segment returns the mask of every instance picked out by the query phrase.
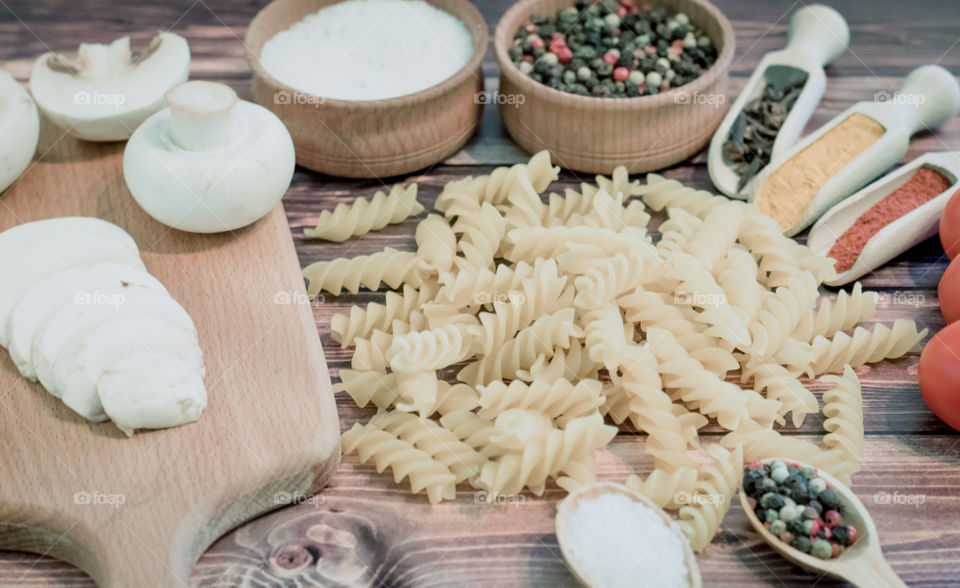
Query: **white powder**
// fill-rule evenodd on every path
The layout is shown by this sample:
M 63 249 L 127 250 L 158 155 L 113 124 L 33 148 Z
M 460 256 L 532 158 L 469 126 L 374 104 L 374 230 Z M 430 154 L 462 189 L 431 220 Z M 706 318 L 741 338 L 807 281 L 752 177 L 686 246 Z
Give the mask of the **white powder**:
M 323 8 L 277 34 L 264 45 L 260 59 L 262 66 L 276 79 L 303 93 L 344 100 L 376 100 L 414 93 L 440 83 L 453 75 L 469 61 L 473 53 L 473 40 L 465 25 L 456 17 L 421 0 L 349 0 Z
M 689 587 L 688 571 L 684 559 L 683 541 L 668 527 L 656 512 L 622 494 L 607 492 L 593 499 L 581 501 L 568 521 L 568 547 L 577 568 L 591 585 L 599 588 L 647 586 L 662 588 Z

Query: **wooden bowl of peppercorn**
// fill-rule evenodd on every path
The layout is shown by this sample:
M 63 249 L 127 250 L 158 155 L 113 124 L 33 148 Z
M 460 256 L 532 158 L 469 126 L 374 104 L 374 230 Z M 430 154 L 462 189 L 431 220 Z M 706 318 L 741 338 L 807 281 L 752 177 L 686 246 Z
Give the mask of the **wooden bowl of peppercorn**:
M 651 20 L 651 15 L 683 13 L 689 26 L 708 39 L 716 58 L 693 78 L 687 79 L 694 66 L 671 61 L 683 85 L 665 88 L 659 86 L 656 94 L 629 97 L 606 97 L 612 93 L 621 95 L 611 74 L 599 67 L 571 84 L 557 83 L 556 59 L 543 59 L 545 53 L 555 53 L 562 59 L 579 59 L 587 67 L 599 57 L 583 58 L 582 47 L 597 39 L 582 27 L 585 19 L 568 15 L 574 24 L 559 23 L 551 37 L 564 39 L 563 47 L 542 47 L 526 73 L 514 61 L 518 50 L 513 48 L 525 31 L 537 37 L 552 33 L 533 24 L 532 19 L 543 22 L 542 15 L 556 15 L 562 10 L 582 10 L 596 3 L 583 0 L 520 0 L 501 18 L 494 35 L 495 52 L 500 68 L 500 114 L 509 133 L 519 145 L 532 154 L 547 148 L 556 164 L 581 172 L 609 174 L 616 166 L 623 165 L 632 173 L 657 170 L 685 160 L 705 147 L 724 117 L 728 105 L 726 97 L 728 76 L 735 50 L 734 32 L 727 18 L 707 0 L 661 0 L 637 9 L 633 0 L 606 0 L 604 11 L 619 10 L 618 26 L 629 31 L 639 20 Z M 642 61 L 647 54 L 658 59 L 668 54 L 661 45 L 653 48 L 660 54 L 640 53 L 629 45 L 639 34 L 616 32 L 617 43 L 623 43 L 636 58 L 628 63 L 616 54 L 610 69 L 624 68 L 618 80 L 627 87 L 637 73 L 644 75 Z M 547 67 L 553 67 L 551 84 L 568 89 L 559 89 L 533 79 L 530 74 L 542 71 L 546 80 L 552 72 L 539 63 L 548 60 Z M 567 91 L 580 83 L 585 86 L 594 81 L 602 85 L 577 89 L 580 93 Z M 685 50 L 699 60 L 705 51 L 695 47 Z M 572 55 L 564 56 L 568 38 Z M 645 83 L 634 87 L 649 93 Z M 579 62 L 567 61 L 566 70 Z M 564 71 L 568 83 L 573 79 Z M 653 21 L 654 31 L 660 25 Z
M 388 99 L 348 101 L 307 95 L 277 80 L 260 63 L 260 54 L 264 45 L 276 34 L 287 29 L 305 17 L 342 0 L 274 0 L 257 14 L 249 26 L 245 39 L 246 57 L 253 74 L 252 80 L 254 101 L 270 110 L 284 122 L 294 141 L 297 163 L 312 170 L 340 177 L 361 178 L 385 177 L 409 173 L 432 165 L 457 152 L 469 139 L 479 124 L 484 101 L 480 97 L 483 90 L 482 62 L 489 38 L 486 22 L 475 6 L 467 0 L 427 0 L 430 4 L 455 16 L 465 25 L 473 40 L 473 54 L 468 62 L 452 76 L 435 85 L 415 93 Z M 330 57 L 318 55 L 317 60 Z

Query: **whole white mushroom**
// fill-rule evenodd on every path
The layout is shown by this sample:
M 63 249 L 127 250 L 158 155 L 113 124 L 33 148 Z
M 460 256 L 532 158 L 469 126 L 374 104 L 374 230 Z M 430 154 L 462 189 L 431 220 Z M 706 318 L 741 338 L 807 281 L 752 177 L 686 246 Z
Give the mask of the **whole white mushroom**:
M 232 230 L 248 225 L 265 216 L 281 199 L 291 182 L 295 165 L 294 145 L 287 129 L 273 113 L 258 105 L 237 99 L 235 92 L 226 85 L 203 81 L 191 81 L 177 86 L 167 94 L 168 107 L 151 117 L 138 128 L 127 144 L 124 155 L 124 176 L 132 195 L 144 210 L 161 223 L 188 232 L 211 233 Z
M 36 106 L 24 88 L 7 72 L 0 70 L 0 193 L 8 187 L 24 172 L 35 153 L 39 137 L 39 116 Z
M 163 107 L 165 92 L 188 78 L 190 58 L 189 46 L 185 38 L 173 33 L 159 33 L 139 55 L 133 55 L 129 37 L 120 38 L 109 44 L 80 44 L 76 61 L 72 62 L 60 53 L 46 53 L 36 60 L 30 82 L 30 89 L 39 107 L 53 123 L 78 138 L 93 141 L 126 140 L 143 121 Z

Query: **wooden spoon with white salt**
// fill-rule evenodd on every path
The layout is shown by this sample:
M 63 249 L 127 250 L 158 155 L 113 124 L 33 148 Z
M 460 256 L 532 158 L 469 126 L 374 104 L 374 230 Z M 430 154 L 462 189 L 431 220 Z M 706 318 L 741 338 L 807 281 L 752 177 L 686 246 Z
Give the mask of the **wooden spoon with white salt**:
M 581 552 L 577 546 L 580 542 L 572 535 L 581 530 L 571 525 L 578 508 L 599 498 L 606 496 L 618 496 L 625 497 L 650 511 L 663 522 L 667 529 L 678 537 L 683 553 L 681 567 L 685 567 L 690 588 L 701 588 L 702 584 L 699 569 L 693 552 L 686 537 L 673 523 L 673 519 L 662 509 L 647 498 L 629 490 L 624 486 L 609 482 L 600 482 L 585 486 L 569 494 L 558 506 L 556 521 L 556 533 L 560 549 L 569 568 L 583 585 L 595 588 L 606 585 L 596 581 L 595 566 L 603 562 L 591 560 L 591 554 Z M 616 585 L 631 586 L 638 584 L 637 570 L 631 571 L 631 564 L 638 559 L 623 561 L 623 577 Z M 657 547 L 647 543 L 623 546 L 636 558 L 655 557 L 648 549 Z M 609 513 L 603 513 L 609 529 L 604 529 L 603 538 L 609 538 L 616 522 L 615 517 L 623 514 L 618 509 Z M 657 582 L 652 578 L 645 578 L 645 582 Z M 595 543 L 599 546 L 601 537 Z
M 856 541 L 835 558 L 823 560 L 796 549 L 781 540 L 764 527 L 749 504 L 749 499 L 741 483 L 739 494 L 742 507 L 755 531 L 769 544 L 784 557 L 807 571 L 838 577 L 859 587 L 880 588 L 887 586 L 894 587 L 906 586 L 891 568 L 882 553 L 876 527 L 867 509 L 852 491 L 827 472 L 794 459 L 776 457 L 760 460 L 762 463 L 771 463 L 777 460 L 817 470 L 817 474 L 834 490 L 844 508 L 842 515 L 847 522 L 857 527 L 858 535 Z

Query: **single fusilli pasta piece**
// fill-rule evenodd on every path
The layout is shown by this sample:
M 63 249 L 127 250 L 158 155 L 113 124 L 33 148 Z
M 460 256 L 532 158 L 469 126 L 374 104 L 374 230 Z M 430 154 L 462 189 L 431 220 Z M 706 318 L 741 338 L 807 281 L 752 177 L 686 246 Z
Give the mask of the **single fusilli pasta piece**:
M 491 439 L 495 434 L 494 422 L 480 417 L 475 413 L 468 410 L 450 411 L 441 417 L 440 422 L 442 426 L 453 433 L 456 437 L 471 447 L 480 451 L 488 458 L 491 446 Z
M 812 275 L 807 272 L 788 277 L 786 285 L 778 287 L 775 292 L 767 297 L 764 306 L 753 323 L 749 327 L 751 343 L 746 351 L 755 357 L 770 357 L 776 353 L 795 329 L 805 315 L 809 315 L 817 300 L 817 286 Z
M 376 329 L 366 338 L 358 338 L 354 340 L 355 351 L 351 361 L 351 369 L 358 371 L 364 371 L 385 372 L 389 364 L 387 352 L 393 341 L 393 334 Z
M 355 295 L 362 285 L 371 290 L 378 290 L 383 283 L 393 290 L 406 283 L 417 288 L 421 285 L 427 272 L 424 262 L 415 253 L 403 252 L 387 247 L 382 252 L 350 258 L 345 258 L 316 262 L 303 269 L 303 275 L 309 280 L 308 291 L 309 296 L 315 296 L 324 291 L 338 296 L 344 289 Z
M 694 551 L 702 551 L 712 540 L 729 508 L 742 476 L 744 456 L 742 448 L 738 446 L 731 451 L 726 450 L 718 445 L 713 445 L 708 448 L 708 453 L 715 459 L 715 463 L 702 466 L 699 470 L 693 494 L 686 498 L 687 503 L 679 508 L 677 525 L 689 540 Z
M 462 212 L 458 217 L 452 228 L 455 233 L 461 235 L 458 246 L 468 264 L 475 268 L 494 268 L 494 261 L 501 247 L 506 231 L 506 222 L 497 210 L 491 205 L 485 203 L 475 210 Z
M 530 382 L 536 380 L 552 382 L 562 378 L 572 381 L 576 381 L 584 378 L 595 379 L 601 366 L 591 360 L 584 346 L 576 342 L 571 342 L 570 348 L 549 358 L 542 356 L 527 370 L 518 370 L 517 377 L 524 381 Z
M 401 336 L 395 336 L 387 352 L 390 367 L 395 371 L 410 372 L 418 372 L 441 369 L 464 360 L 474 354 L 471 350 L 473 336 L 468 329 L 455 325 L 451 325 L 446 327 L 424 331 L 414 331 Z
M 710 272 L 706 270 L 691 255 L 683 253 L 670 253 L 669 263 L 664 265 L 666 271 L 681 281 L 674 291 L 674 303 L 701 309 L 696 316 L 695 321 L 708 325 L 705 333 L 718 338 L 737 348 L 746 349 L 750 343 L 750 332 L 727 301 L 725 292 L 717 283 Z
M 340 374 L 341 382 L 333 385 L 334 392 L 346 392 L 357 405 L 362 408 L 372 404 L 379 409 L 388 410 L 394 406 L 399 396 L 399 386 L 397 382 L 397 374 L 371 371 L 360 371 L 341 369 Z M 436 412 L 442 415 L 456 411 L 469 411 L 479 407 L 479 396 L 473 388 L 461 383 L 452 385 L 440 380 L 437 384 L 437 393 Z
M 831 337 L 839 331 L 846 331 L 871 318 L 877 307 L 879 296 L 877 292 L 868 291 L 864 293 L 861 282 L 856 282 L 851 292 L 840 291 L 835 299 L 831 300 L 825 298 L 821 300 L 819 307 L 815 311 L 805 314 L 794 331 L 793 336 L 804 341 L 812 341 L 815 336 Z
M 408 478 L 413 493 L 425 491 L 431 503 L 437 503 L 445 499 L 454 500 L 456 492 L 456 475 L 444 464 L 434 459 L 426 452 L 415 447 L 411 443 L 401 440 L 395 435 L 382 430 L 371 424 L 363 426 L 357 423 L 341 437 L 344 454 L 357 453 L 360 463 L 365 463 L 372 459 L 379 474 L 388 468 L 392 470 L 395 482 L 399 484 L 404 478 Z
M 511 409 L 534 410 L 556 420 L 583 416 L 595 412 L 602 402 L 601 389 L 602 385 L 599 380 L 584 379 L 575 384 L 565 379 L 559 379 L 554 381 L 536 380 L 528 384 L 516 379 L 509 384 L 497 380 L 479 388 L 480 396 L 479 403 L 481 408 L 477 415 L 484 418 L 494 419 L 500 414 Z
M 573 320 L 574 312 L 571 307 L 537 319 L 534 323 L 518 332 L 515 338 L 505 342 L 496 353 L 485 356 L 478 361 L 467 365 L 457 376 L 460 381 L 475 385 L 486 384 L 494 380 L 515 379 L 521 370 L 529 370 L 536 362 L 540 356 L 551 356 L 559 349 L 566 349 L 570 347 L 572 337 L 577 334 L 576 327 Z
M 396 224 L 423 211 L 423 206 L 417 202 L 417 184 L 412 184 L 406 188 L 398 185 L 393 187 L 388 195 L 381 191 L 376 192 L 372 199 L 358 198 L 350 205 L 341 202 L 333 211 L 323 211 L 315 227 L 304 229 L 304 235 L 309 238 L 318 238 L 336 242 L 343 242 L 351 237 L 365 234 L 371 231 L 382 229 L 389 224 Z
M 645 255 L 646 249 L 637 249 L 627 255 L 619 253 L 600 262 L 585 274 L 574 279 L 577 293 L 574 303 L 577 307 L 586 310 L 595 310 L 603 307 L 625 292 L 639 287 L 656 279 L 661 271 L 661 262 L 654 256 Z
M 834 384 L 835 388 L 825 391 L 823 395 L 824 404 L 823 411 L 825 419 L 823 425 L 827 433 L 824 437 L 824 446 L 829 449 L 839 450 L 852 462 L 859 464 L 862 460 L 864 439 L 862 399 L 860 382 L 856 374 L 850 366 L 844 366 L 843 376 L 823 376 L 822 382 Z
M 384 304 L 373 302 L 364 307 L 352 305 L 349 315 L 335 314 L 331 319 L 331 337 L 345 348 L 353 344 L 356 338 L 367 338 L 376 329 L 386 332 L 390 331 L 392 324 L 395 320 L 408 321 L 412 313 L 427 303 L 435 297 L 438 287 L 436 281 L 425 281 L 419 289 L 405 284 L 401 293 L 390 291 L 386 293 Z
M 633 331 L 628 326 L 625 330 L 623 318 L 618 306 L 614 304 L 608 304 L 601 308 L 585 313 L 582 318 L 584 334 L 584 340 L 591 360 L 603 366 L 612 371 L 617 369 L 623 360 L 632 338 L 627 331 Z
M 781 365 L 773 362 L 756 366 L 748 371 L 744 370 L 744 378 L 752 377 L 754 390 L 782 403 L 779 414 L 782 419 L 788 413 L 792 413 L 792 422 L 794 427 L 800 427 L 808 414 L 817 412 L 819 407 L 815 396 Z
M 467 178 L 449 183 L 445 186 L 434 206 L 437 210 L 446 211 L 457 195 L 468 195 L 480 204 L 486 202 L 496 205 L 505 202 L 514 186 L 517 169 L 523 167 L 536 193 L 542 193 L 558 176 L 560 168 L 552 166 L 548 151 L 541 151 L 535 155 L 525 164 L 518 164 L 509 168 L 502 167 L 494 170 L 491 174 Z
M 713 208 L 731 202 L 728 198 L 715 195 L 705 190 L 700 190 L 688 187 L 677 181 L 668 179 L 658 174 L 650 173 L 647 177 L 647 183 L 639 186 L 637 192 L 647 206 L 653 210 L 660 211 L 672 207 L 681 208 L 701 218 L 705 218 Z
M 429 419 L 419 418 L 412 414 L 401 412 L 376 414 L 370 421 L 371 425 L 394 435 L 430 455 L 430 457 L 444 465 L 456 475 L 456 483 L 473 478 L 478 474 L 483 464 L 487 461 L 485 457 L 469 445 L 458 439 L 455 434 Z
M 691 429 L 685 425 L 682 416 L 676 414 L 672 400 L 662 389 L 656 358 L 643 346 L 631 345 L 620 367 L 620 386 L 629 399 L 629 414 L 634 426 L 648 434 L 646 449 L 654 458 L 657 468 L 668 469 L 682 467 L 692 467 L 696 464 L 686 453 L 689 444 L 695 443 L 696 427 L 692 429 L 693 439 L 687 437 Z M 700 419 L 700 426 L 706 424 L 706 418 L 696 414 Z
M 928 332 L 927 328 L 918 332 L 916 322 L 909 319 L 897 319 L 891 327 L 881 324 L 875 325 L 872 332 L 860 327 L 855 328 L 852 336 L 842 332 L 837 332 L 831 340 L 821 336 L 815 337 L 812 343 L 814 359 L 809 369 L 815 374 L 830 373 L 842 373 L 844 366 L 858 367 L 867 363 L 873 363 L 886 359 L 895 359 L 918 349 L 919 344 Z

